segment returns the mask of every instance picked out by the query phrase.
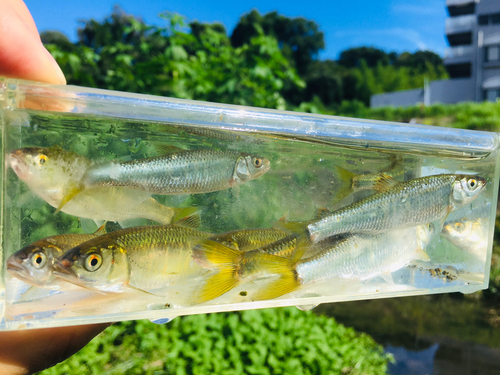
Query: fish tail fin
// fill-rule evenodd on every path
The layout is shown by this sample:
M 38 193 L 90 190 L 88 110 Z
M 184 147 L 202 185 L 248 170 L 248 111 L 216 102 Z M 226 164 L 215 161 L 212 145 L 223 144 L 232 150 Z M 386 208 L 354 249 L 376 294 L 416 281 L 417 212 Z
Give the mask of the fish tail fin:
M 199 207 L 187 207 L 183 208 L 174 208 L 174 215 L 171 221 L 177 225 L 182 226 L 188 228 L 199 228 L 201 224 L 201 211 Z
M 229 248 L 215 241 L 209 240 L 204 240 L 199 242 L 193 251 L 193 259 L 203 267 L 216 269 L 217 274 L 209 277 L 197 295 L 193 300 L 194 304 L 203 303 L 216 298 L 227 292 L 238 285 L 240 281 L 237 276 L 238 261 L 242 255 L 241 251 Z
M 292 292 L 300 287 L 300 283 L 297 278 L 296 272 L 289 266 L 279 270 L 281 274 L 279 278 L 268 285 L 263 289 L 257 292 L 254 296 L 253 300 L 270 300 Z
M 337 203 L 352 193 L 353 189 L 353 181 L 357 176 L 356 174 L 345 169 L 335 164 L 333 167 L 335 177 L 336 175 L 340 182 L 338 187 L 336 189 L 333 198 L 333 203 Z
M 234 277 L 234 270 L 229 267 L 224 267 L 216 274 L 210 277 L 206 281 L 206 283 L 193 300 L 194 304 L 198 304 L 206 302 L 214 299 L 226 293 L 235 287 L 239 284 L 239 280 Z

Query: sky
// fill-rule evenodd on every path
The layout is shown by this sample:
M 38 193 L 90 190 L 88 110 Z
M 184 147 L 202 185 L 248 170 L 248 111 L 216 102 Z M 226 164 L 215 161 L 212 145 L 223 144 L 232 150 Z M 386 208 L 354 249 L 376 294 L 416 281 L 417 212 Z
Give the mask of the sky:
M 162 25 L 164 21 L 158 17 L 159 12 L 168 11 L 178 13 L 186 17 L 188 21 L 196 21 L 206 23 L 223 23 L 229 36 L 242 15 L 256 8 L 262 15 L 273 10 L 290 18 L 301 17 L 315 21 L 325 36 L 325 50 L 320 52 L 320 59 L 337 59 L 340 52 L 345 49 L 360 46 L 373 46 L 388 51 L 395 51 L 400 53 L 404 51 L 431 50 L 442 56 L 447 45 L 444 33 L 444 23 L 447 15 L 444 0 L 357 0 L 285 1 L 281 0 L 275 1 L 253 0 L 246 1 L 224 0 L 174 0 L 170 1 L 154 0 L 85 0 L 81 1 L 63 0 L 42 1 L 38 0 L 24 0 L 39 30 L 58 30 L 67 35 L 72 41 L 76 41 L 79 21 L 91 19 L 102 20 L 111 13 L 114 5 L 118 3 L 125 12 L 141 18 L 148 24 Z

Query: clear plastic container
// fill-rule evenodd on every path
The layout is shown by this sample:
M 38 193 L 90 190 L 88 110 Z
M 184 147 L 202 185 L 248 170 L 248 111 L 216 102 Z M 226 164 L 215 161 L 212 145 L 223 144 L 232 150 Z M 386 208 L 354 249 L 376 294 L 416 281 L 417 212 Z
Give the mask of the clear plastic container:
M 145 318 L 158 322 L 165 322 L 181 315 L 293 305 L 306 310 L 322 303 L 451 292 L 469 293 L 487 288 L 488 284 L 499 180 L 499 136 L 495 133 L 317 115 L 201 102 L 67 86 L 54 86 L 9 79 L 0 79 L 1 162 L 0 229 L 2 242 L 0 256 L 3 266 L 0 276 L 0 330 L 47 327 Z M 333 211 L 374 194 L 374 190 L 350 189 L 345 179 L 348 171 L 357 175 L 384 173 L 401 182 L 424 176 L 447 174 L 477 175 L 487 180 L 487 184 L 476 199 L 433 221 L 431 236 L 423 240 L 413 227 L 359 239 L 373 244 L 363 250 L 370 260 L 377 258 L 377 250 L 383 248 L 393 251 L 410 246 L 413 254 L 406 260 L 387 260 L 384 267 L 365 269 L 366 263 L 354 265 L 351 274 L 339 272 L 322 280 L 314 280 L 316 268 L 303 266 L 292 271 L 307 280 L 306 271 L 312 279 L 289 293 L 267 300 L 256 300 L 263 292 L 280 286 L 280 272 L 245 279 L 227 293 L 202 303 L 193 302 L 218 271 L 191 258 L 191 274 L 170 284 L 161 292 L 131 288 L 122 293 L 84 289 L 61 291 L 40 288 L 35 290 L 6 270 L 7 259 L 21 248 L 44 237 L 60 234 L 89 232 L 96 229 L 87 220 L 59 211 L 40 198 L 34 199 L 36 187 L 29 188 L 9 166 L 9 156 L 12 151 L 27 147 L 46 147 L 56 146 L 100 163 L 127 161 L 187 150 L 231 150 L 257 155 L 270 161 L 270 171 L 236 188 L 183 196 L 151 194 L 158 203 L 173 207 L 198 207 L 201 211 L 201 231 L 219 234 L 238 229 L 268 228 L 288 222 L 315 220 L 318 210 Z M 463 235 L 460 224 L 474 224 L 469 235 Z M 118 224 L 108 222 L 107 231 L 118 228 Z M 143 219 L 142 225 L 158 224 Z

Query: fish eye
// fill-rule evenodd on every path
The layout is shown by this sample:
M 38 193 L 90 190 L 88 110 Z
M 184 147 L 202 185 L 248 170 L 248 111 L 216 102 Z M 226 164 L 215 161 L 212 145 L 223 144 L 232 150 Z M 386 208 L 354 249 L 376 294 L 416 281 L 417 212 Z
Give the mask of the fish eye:
M 456 224 L 455 222 L 455 226 L 454 224 L 456 230 L 462 230 L 464 228 L 464 224 L 461 222 L 457 222 Z
M 260 168 L 261 167 L 263 163 L 262 164 L 262 159 L 258 158 L 254 158 L 253 163 L 256 168 Z
M 98 270 L 102 264 L 102 256 L 96 253 L 92 253 L 86 258 L 85 262 L 85 266 L 86 270 L 92 272 Z
M 42 154 L 40 154 L 38 158 L 38 164 L 39 166 L 43 166 L 47 160 L 48 159 L 46 155 Z
M 473 190 L 477 188 L 478 184 L 477 180 L 473 178 L 472 178 L 468 180 L 467 183 L 469 189 Z
M 34 253 L 32 257 L 31 258 L 31 262 L 34 268 L 41 269 L 46 264 L 47 258 L 45 254 L 41 252 L 37 252 L 39 253 Z

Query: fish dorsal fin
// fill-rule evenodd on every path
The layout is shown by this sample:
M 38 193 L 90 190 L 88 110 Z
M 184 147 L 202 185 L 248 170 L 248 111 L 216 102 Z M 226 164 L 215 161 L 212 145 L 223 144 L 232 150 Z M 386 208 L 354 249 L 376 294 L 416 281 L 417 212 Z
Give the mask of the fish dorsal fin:
M 286 211 L 280 218 L 278 221 L 279 222 L 285 222 L 289 220 L 289 211 Z
M 337 185 L 334 194 L 333 203 L 337 203 L 352 193 L 353 179 L 358 175 L 345 169 L 337 165 L 333 165 L 333 174 L 338 178 L 339 182 L 338 187 Z
M 316 215 L 315 219 L 321 219 L 330 214 L 332 213 L 327 209 L 323 207 L 319 207 L 316 212 Z
M 186 228 L 196 229 L 200 227 L 201 223 L 201 219 L 200 212 L 199 210 L 189 215 L 184 217 L 179 220 L 175 221 L 175 214 L 174 216 L 174 220 L 172 221 L 175 225 L 180 226 Z M 198 209 L 195 207 L 187 207 L 190 209 Z
M 373 186 L 373 190 L 380 192 L 390 189 L 399 184 L 400 182 L 392 177 L 386 174 L 382 173 L 375 177 Z
M 107 221 L 104 221 L 104 222 L 93 234 L 97 236 L 103 235 L 107 233 L 106 229 L 106 225 Z
M 174 208 L 174 215 L 172 219 L 172 223 L 182 227 L 195 229 L 200 227 L 201 223 L 201 212 L 200 208 L 196 207 L 188 207 L 184 208 Z
M 159 155 L 164 155 L 176 153 L 180 152 L 184 152 L 187 151 L 183 149 L 172 145 L 164 144 L 160 144 L 162 145 L 156 145 L 154 146 Z
M 307 228 L 310 223 L 311 222 L 280 222 L 282 221 L 275 223 L 273 226 L 274 229 L 278 229 L 289 233 L 293 233 L 298 235 L 302 235 L 307 233 Z

